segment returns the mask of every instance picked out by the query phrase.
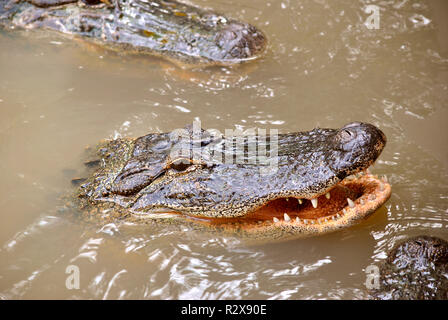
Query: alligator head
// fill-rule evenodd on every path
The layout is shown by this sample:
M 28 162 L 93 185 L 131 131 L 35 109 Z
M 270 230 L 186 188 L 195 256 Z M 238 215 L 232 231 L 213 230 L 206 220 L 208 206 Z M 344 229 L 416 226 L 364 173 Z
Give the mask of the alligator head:
M 195 6 L 175 1 L 142 0 L 6 0 L 0 3 L 0 24 L 17 26 L 29 29 L 44 29 L 57 31 L 61 33 L 81 37 L 107 47 L 124 52 L 146 53 L 167 58 L 183 66 L 194 65 L 225 65 L 238 63 L 260 57 L 266 46 L 266 38 L 263 33 L 252 25 L 231 19 L 209 10 L 202 9 Z
M 387 257 L 380 266 L 380 274 L 378 287 L 370 290 L 371 298 L 386 300 L 448 300 L 448 241 L 437 237 L 421 235 L 401 241 L 391 250 L 387 253 Z
M 272 238 L 296 237 L 325 233 L 352 225 L 367 217 L 382 205 L 390 196 L 391 188 L 387 181 L 381 180 L 367 172 L 367 168 L 378 158 L 386 143 L 386 136 L 373 125 L 362 123 L 351 123 L 339 129 L 315 129 L 311 131 L 267 136 L 249 136 L 237 141 L 202 130 L 196 132 L 187 126 L 182 137 L 177 130 L 171 133 L 151 134 L 135 139 L 120 139 L 104 143 L 98 150 L 104 164 L 81 189 L 80 196 L 96 206 L 100 203 L 112 203 L 122 211 L 138 219 L 168 217 L 184 219 L 205 225 L 246 234 L 253 237 Z M 263 162 L 249 155 L 249 150 L 268 151 L 268 161 Z M 237 162 L 235 154 L 243 155 Z

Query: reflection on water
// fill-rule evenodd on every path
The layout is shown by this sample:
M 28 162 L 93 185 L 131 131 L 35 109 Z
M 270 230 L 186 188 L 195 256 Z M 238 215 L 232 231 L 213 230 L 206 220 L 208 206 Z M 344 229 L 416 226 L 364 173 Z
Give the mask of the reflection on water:
M 351 299 L 366 298 L 364 268 L 384 259 L 386 251 L 403 238 L 419 234 L 428 234 L 447 238 L 448 194 L 446 105 L 448 88 L 448 45 L 444 36 L 446 3 L 439 1 L 417 3 L 412 1 L 380 2 L 380 29 L 368 30 L 363 23 L 367 17 L 364 1 L 254 1 L 250 2 L 197 0 L 196 3 L 209 6 L 259 26 L 270 38 L 269 54 L 261 60 L 241 67 L 186 71 L 177 69 L 157 59 L 119 55 L 57 37 L 5 32 L 0 33 L 0 57 L 0 199 L 2 223 L 0 227 L 0 298 L 178 299 L 203 299 L 259 298 L 264 299 Z M 387 175 L 394 188 L 390 201 L 364 224 L 326 236 L 281 243 L 252 244 L 236 237 L 196 232 L 185 226 L 134 226 L 117 223 L 104 225 L 86 224 L 64 210 L 60 198 L 71 190 L 70 179 L 81 174 L 83 148 L 107 137 L 135 136 L 182 127 L 198 118 L 206 128 L 274 128 L 284 132 L 307 130 L 317 126 L 336 127 L 358 120 L 375 123 L 388 135 L 388 145 L 372 171 Z M 80 290 L 68 290 L 66 270 L 72 264 L 80 269 Z

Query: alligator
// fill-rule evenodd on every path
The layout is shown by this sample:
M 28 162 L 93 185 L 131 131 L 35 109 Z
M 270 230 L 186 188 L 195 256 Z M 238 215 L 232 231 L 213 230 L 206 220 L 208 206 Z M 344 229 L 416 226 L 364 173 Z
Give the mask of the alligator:
M 193 125 L 167 133 L 153 133 L 137 138 L 122 138 L 101 141 L 97 147 L 89 149 L 90 158 L 86 163 L 91 172 L 86 178 L 73 180 L 77 186 L 75 194 L 76 204 L 87 220 L 122 221 L 137 223 L 165 221 L 187 223 L 194 226 L 238 234 L 253 239 L 285 239 L 324 234 L 357 224 L 368 217 L 387 201 L 391 193 L 391 187 L 387 180 L 371 174 L 368 169 L 380 155 L 386 143 L 386 137 L 382 131 L 371 124 L 354 122 L 346 125 L 339 129 L 317 128 L 310 131 L 273 135 L 224 135 L 213 130 L 204 130 Z
M 265 50 L 267 41 L 264 33 L 252 25 L 229 18 L 210 10 L 203 9 L 193 5 L 171 0 L 1 0 L 0 5 L 0 26 L 12 29 L 39 29 L 53 31 L 69 36 L 81 38 L 107 48 L 122 52 L 149 54 L 165 58 L 183 67 L 219 65 L 232 65 L 259 58 Z
M 448 300 L 448 241 L 435 237 L 421 235 L 406 240 L 399 243 L 389 252 L 386 259 L 380 268 L 380 275 L 379 288 L 372 290 L 371 295 L 374 299 L 391 300 Z

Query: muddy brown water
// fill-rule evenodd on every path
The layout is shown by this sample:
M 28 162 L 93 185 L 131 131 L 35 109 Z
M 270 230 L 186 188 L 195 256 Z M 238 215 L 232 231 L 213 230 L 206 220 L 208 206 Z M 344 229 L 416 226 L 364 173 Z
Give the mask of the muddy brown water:
M 368 29 L 364 23 L 369 15 L 363 11 L 370 1 L 263 1 L 226 1 L 194 0 L 196 4 L 212 7 L 231 16 L 253 23 L 262 29 L 270 40 L 269 50 L 263 59 L 242 67 L 200 70 L 194 77 L 154 58 L 119 55 L 53 35 L 40 37 L 38 33 L 0 32 L 0 297 L 16 299 L 48 298 L 117 299 L 367 299 L 365 269 L 370 265 L 378 265 L 396 242 L 409 236 L 426 234 L 448 238 L 448 126 L 448 37 L 448 3 L 444 1 L 374 1 L 381 9 L 379 29 Z M 72 216 L 58 212 L 62 196 L 71 190 L 70 179 L 81 171 L 82 149 L 101 139 L 168 131 L 190 123 L 199 118 L 205 128 L 274 128 L 282 132 L 308 130 L 317 127 L 338 127 L 350 121 L 370 122 L 382 128 L 388 137 L 388 144 L 372 172 L 388 177 L 393 186 L 391 199 L 372 217 L 360 225 L 329 235 L 280 243 L 249 244 L 237 237 L 197 232 L 184 227 L 144 227 L 116 224 L 87 226 Z M 80 270 L 80 288 L 69 290 L 66 286 L 66 270 L 72 264 Z

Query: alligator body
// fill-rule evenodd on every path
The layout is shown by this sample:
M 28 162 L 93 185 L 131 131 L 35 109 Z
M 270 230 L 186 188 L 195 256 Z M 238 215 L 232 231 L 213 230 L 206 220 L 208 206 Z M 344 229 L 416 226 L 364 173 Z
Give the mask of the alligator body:
M 263 33 L 252 25 L 234 20 L 214 12 L 191 5 L 169 0 L 20 0 L 1 0 L 0 5 L 0 26 L 16 28 L 50 30 L 67 35 L 80 37 L 109 48 L 124 52 L 146 53 L 167 58 L 183 66 L 229 65 L 257 58 L 262 54 L 266 46 L 266 38 Z
M 350 226 L 366 218 L 382 205 L 390 196 L 391 188 L 387 182 L 368 173 L 367 169 L 377 158 L 385 146 L 386 137 L 380 130 L 370 124 L 352 123 L 340 129 L 315 129 L 311 131 L 267 136 L 228 137 L 192 127 L 161 134 L 151 134 L 135 139 L 120 139 L 102 142 L 95 151 L 99 161 L 93 160 L 88 163 L 101 164 L 79 188 L 76 195 L 89 219 L 101 218 L 131 221 L 181 221 L 245 235 L 252 238 L 281 239 L 322 234 Z M 260 160 L 260 150 L 266 150 L 265 162 Z M 255 157 L 251 150 L 258 150 Z
M 380 268 L 380 288 L 372 291 L 372 296 L 377 299 L 390 300 L 448 300 L 448 242 L 439 238 L 421 235 L 401 242 L 392 249 L 388 254 L 387 258 Z

